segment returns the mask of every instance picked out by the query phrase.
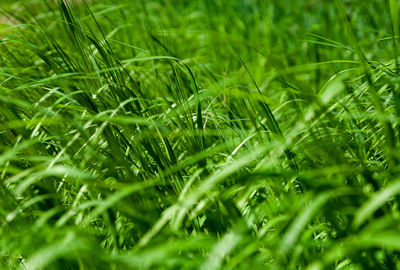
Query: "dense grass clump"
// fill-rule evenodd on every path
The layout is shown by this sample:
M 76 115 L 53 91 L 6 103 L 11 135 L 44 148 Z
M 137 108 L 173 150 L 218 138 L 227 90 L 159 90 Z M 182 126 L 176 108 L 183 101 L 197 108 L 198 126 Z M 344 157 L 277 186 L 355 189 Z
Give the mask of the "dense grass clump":
M 399 23 L 400 1 L 330 0 L 181 0 L 11 1 L 1 0 L 0 20 L 0 269 L 400 269 L 400 114 Z

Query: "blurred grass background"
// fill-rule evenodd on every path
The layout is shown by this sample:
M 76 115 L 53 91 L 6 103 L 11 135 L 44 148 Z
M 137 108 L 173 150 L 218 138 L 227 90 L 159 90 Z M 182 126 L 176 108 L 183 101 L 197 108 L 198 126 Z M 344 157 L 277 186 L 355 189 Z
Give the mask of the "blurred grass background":
M 398 42 L 400 1 L 379 1 L 229 0 L 45 1 L 3 1 L 0 16 L 0 266 L 5 269 L 386 269 L 400 269 L 399 193 L 400 189 L 399 121 L 400 111 Z

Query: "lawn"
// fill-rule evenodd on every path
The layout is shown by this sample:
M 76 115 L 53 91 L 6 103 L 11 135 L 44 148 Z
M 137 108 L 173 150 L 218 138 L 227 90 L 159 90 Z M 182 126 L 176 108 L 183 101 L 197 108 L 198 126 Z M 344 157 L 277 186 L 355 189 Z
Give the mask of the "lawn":
M 395 0 L 47 0 L 0 0 L 0 269 L 277 269 L 400 269 L 400 2 Z

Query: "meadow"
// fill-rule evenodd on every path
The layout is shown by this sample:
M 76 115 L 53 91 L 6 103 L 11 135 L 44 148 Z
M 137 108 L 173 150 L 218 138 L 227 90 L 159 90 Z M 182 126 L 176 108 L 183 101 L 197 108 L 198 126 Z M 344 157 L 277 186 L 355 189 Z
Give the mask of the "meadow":
M 395 0 L 44 0 L 0 0 L 0 269 L 267 269 L 400 269 L 400 46 L 400 2 Z

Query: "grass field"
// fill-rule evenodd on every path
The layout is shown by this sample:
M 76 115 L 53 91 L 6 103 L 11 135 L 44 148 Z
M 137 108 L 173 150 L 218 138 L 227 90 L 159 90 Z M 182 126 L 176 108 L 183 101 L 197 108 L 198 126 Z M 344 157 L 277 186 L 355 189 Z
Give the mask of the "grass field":
M 0 14 L 0 269 L 322 269 L 400 269 L 400 60 L 399 56 L 400 2 L 396 0 L 157 0 L 27 0 L 15 1 L 1 0 Z

